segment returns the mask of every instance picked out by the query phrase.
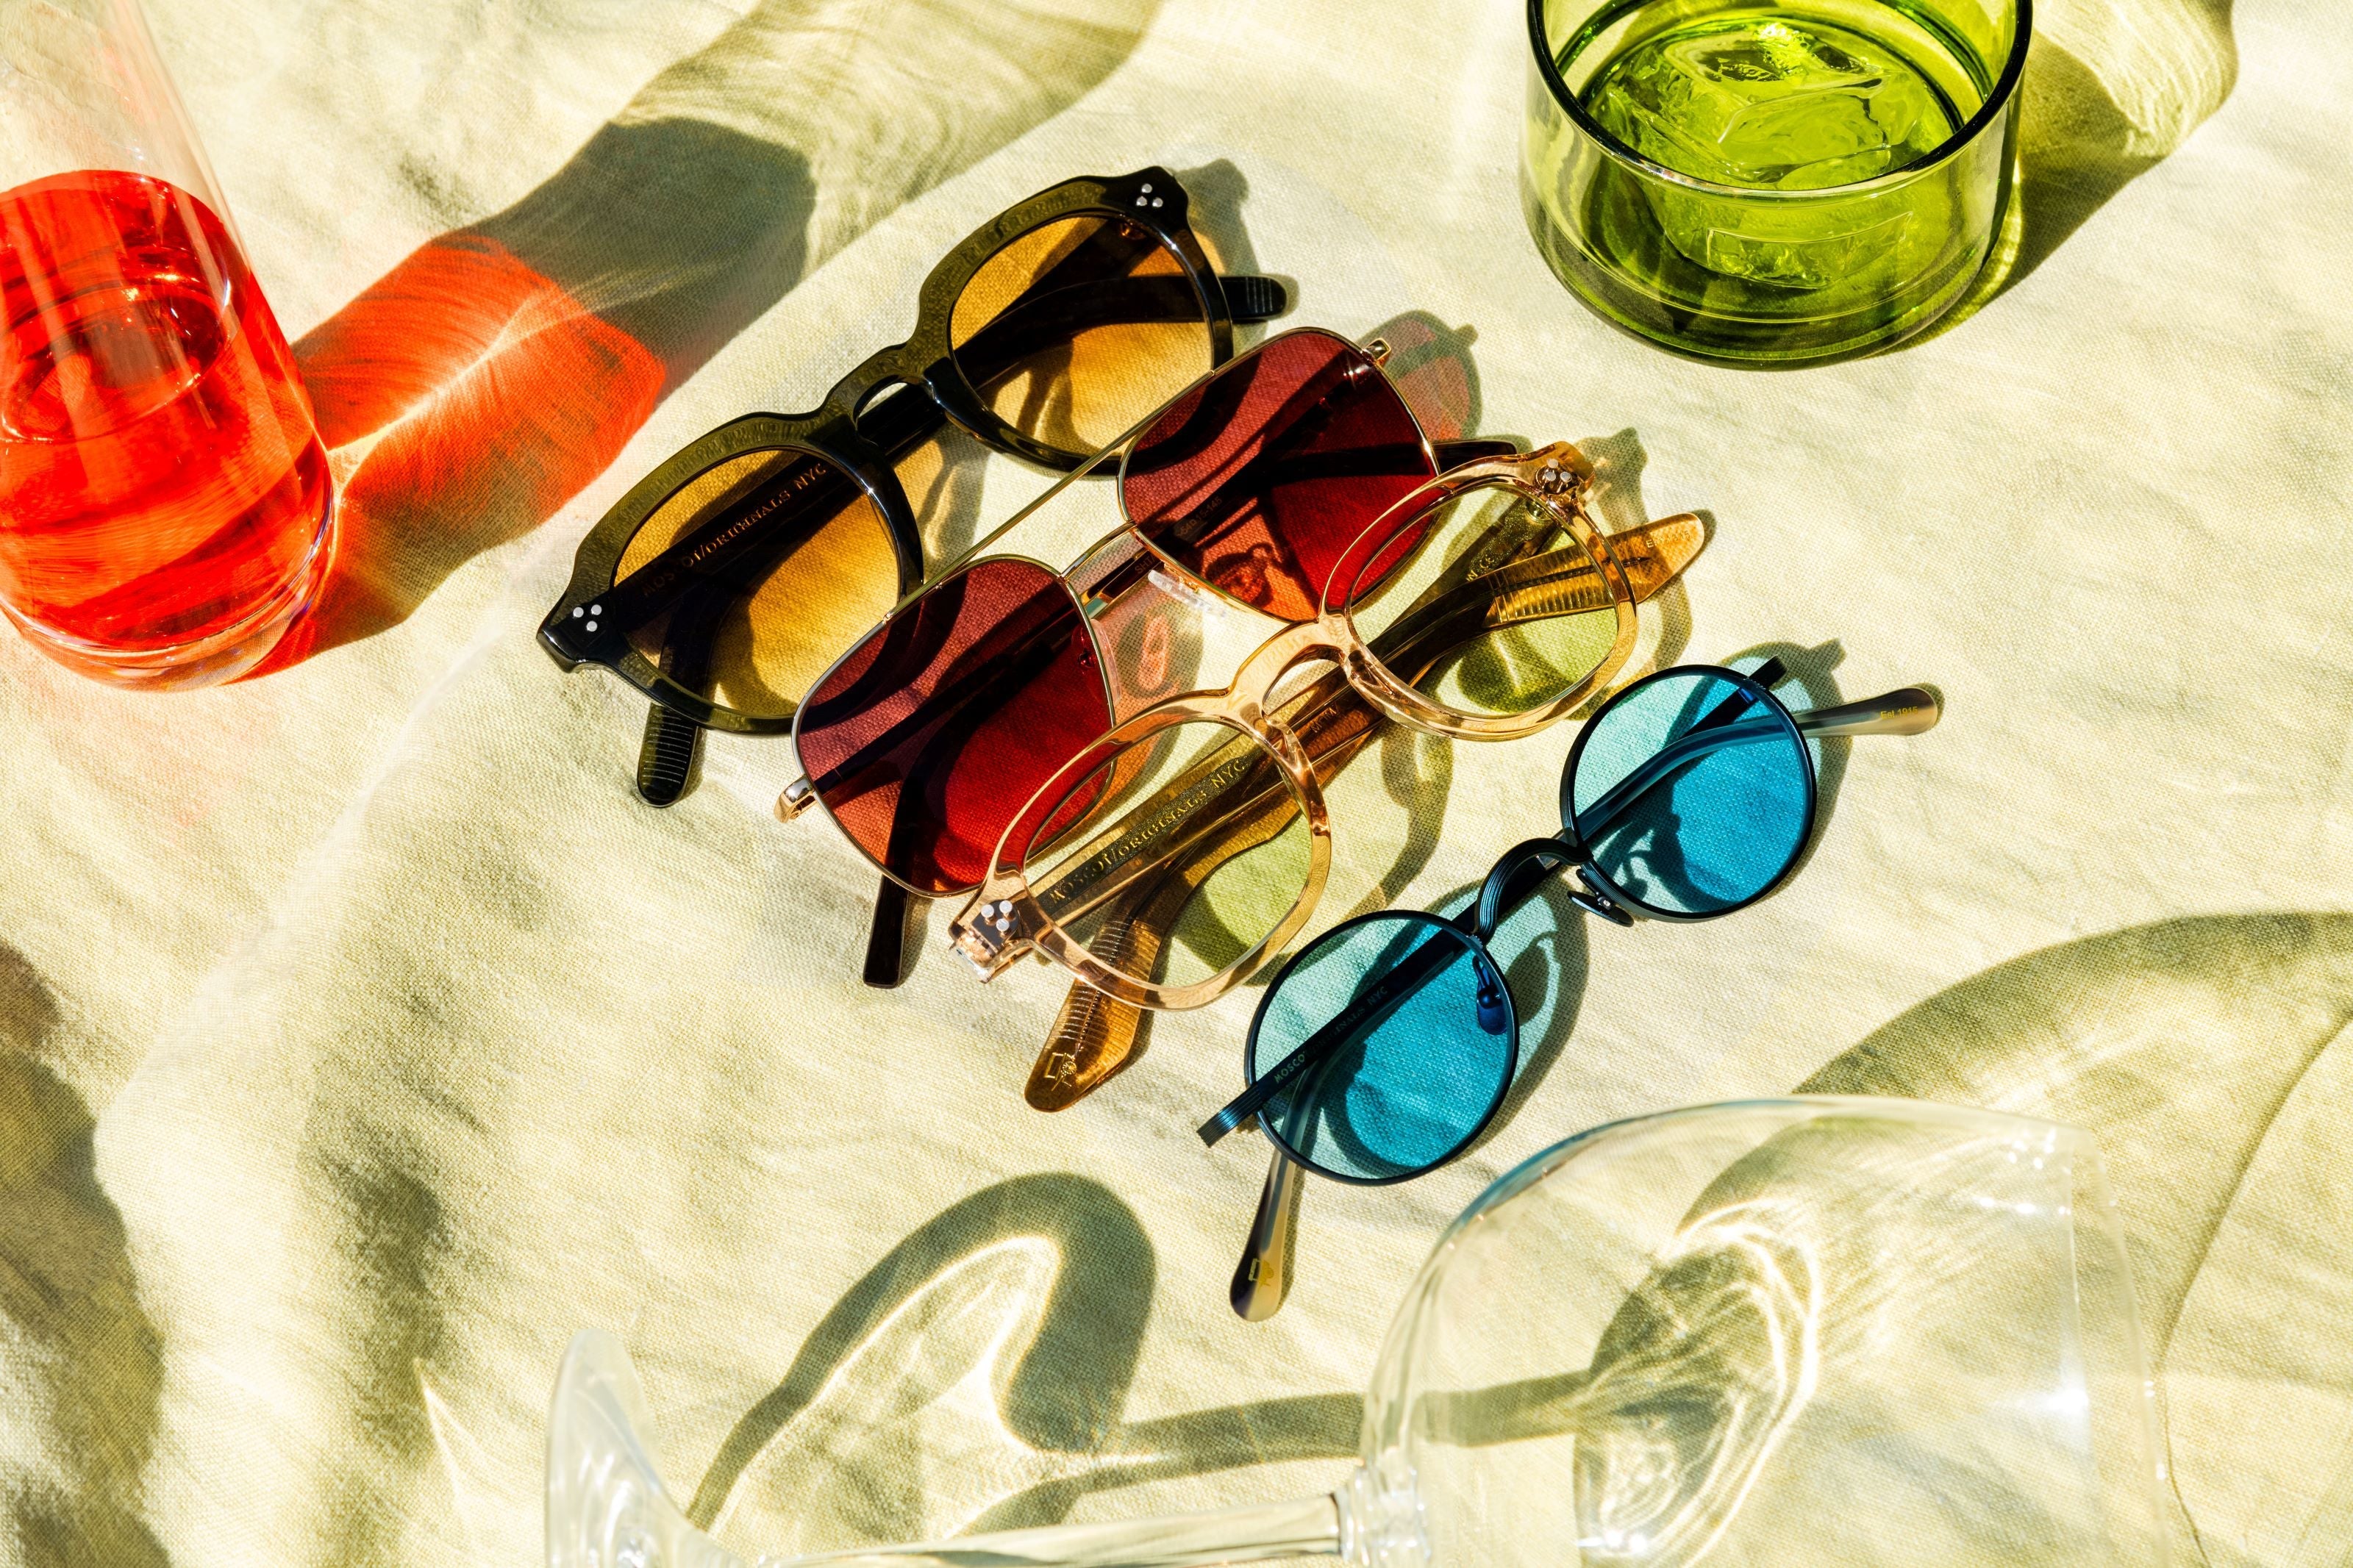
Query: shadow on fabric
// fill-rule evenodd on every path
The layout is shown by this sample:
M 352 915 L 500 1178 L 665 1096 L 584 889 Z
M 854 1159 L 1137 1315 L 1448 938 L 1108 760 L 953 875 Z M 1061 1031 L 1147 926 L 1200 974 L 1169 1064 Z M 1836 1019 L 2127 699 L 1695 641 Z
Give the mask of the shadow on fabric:
M 1799 1085 L 1799 1092 L 1910 1096 L 2036 1116 L 2090 1130 L 2100 1138 L 2126 1226 L 2149 1353 L 2168 1401 L 2172 1483 L 2199 1534 L 2185 1550 L 2216 1565 L 2247 1561 L 2231 1542 L 2281 1530 L 2288 1541 L 2324 1504 L 2274 1485 L 2244 1511 L 2235 1506 L 2245 1447 L 2202 1441 L 2235 1402 L 2254 1399 L 2268 1423 L 2292 1391 L 2327 1407 L 2353 1408 L 2353 1362 L 2337 1322 L 2297 1336 L 2290 1321 L 2314 1312 L 2327 1237 L 2281 1236 L 2279 1213 L 2310 1212 L 2314 1161 L 2343 1160 L 2328 1141 L 2344 1122 L 2341 1070 L 2319 1071 L 2353 1021 L 2353 915 L 2279 913 L 2178 919 L 2061 944 L 2015 959 L 1953 986 L 1903 1014 Z M 2195 1376 L 2184 1363 L 2182 1330 L 2218 1247 L 2232 1256 L 2204 1306 Z M 2305 1345 L 2301 1365 L 2253 1373 L 2248 1354 L 2268 1342 Z M 2271 1268 L 2306 1276 L 2296 1286 L 2252 1300 L 2235 1284 Z M 2185 1398 L 2201 1442 L 2185 1440 Z
M 686 1511 L 701 1529 L 758 1552 L 801 1551 L 1059 1521 L 1087 1492 L 1280 1460 L 1352 1455 L 1362 1415 L 1357 1397 L 1303 1397 L 1212 1409 L 1128 1426 L 1122 1415 L 1149 1315 L 1155 1275 L 1154 1250 L 1131 1210 L 1106 1188 L 1082 1176 L 1056 1173 L 1010 1179 L 956 1204 L 908 1237 L 860 1279 L 812 1332 L 777 1388 L 745 1414 L 725 1438 Z
M 1621 532 L 1654 521 L 1658 515 L 1643 499 L 1642 477 L 1648 463 L 1647 449 L 1637 430 L 1628 426 L 1609 435 L 1580 438 L 1574 443 L 1592 462 L 1595 472 L 1589 507 L 1609 533 Z M 1642 622 L 1657 627 L 1657 639 L 1645 656 L 1633 660 L 1571 715 L 1571 722 L 1584 723 L 1619 690 L 1651 673 L 1674 664 L 1688 647 L 1693 625 L 1687 589 L 1681 576 L 1641 607 Z M 1716 526 L 1713 512 L 1704 508 L 1697 512 L 1712 542 Z
M 385 1505 L 384 1485 L 391 1477 L 421 1473 L 433 1458 L 436 1435 L 419 1389 L 447 1348 L 446 1281 L 436 1278 L 451 1255 L 451 1226 L 438 1191 L 438 1172 L 381 1130 L 360 1123 L 332 1142 L 338 1152 L 312 1155 L 314 1176 L 337 1212 L 336 1237 L 342 1285 L 357 1311 L 356 1356 L 348 1388 L 350 1433 L 338 1482 L 322 1489 L 322 1561 L 341 1563 L 389 1563 L 399 1558 L 405 1522 Z
M 2163 161 L 2228 99 L 2238 72 L 2230 0 L 2048 0 L 2039 6 L 2024 79 L 2011 205 L 1994 252 L 1974 289 L 1943 321 L 1908 343 L 1924 342 L 1958 323 L 2028 277 L 2134 178 Z
M 162 1375 L 160 1337 L 140 1305 L 121 1217 L 96 1179 L 92 1113 L 78 1093 L 32 1057 L 58 1025 L 58 1008 L 46 984 L 20 953 L 0 943 L 0 1386 L 9 1408 L 0 1425 L 0 1530 L 12 1534 L 16 1561 L 39 1566 L 104 1563 L 110 1568 L 165 1568 L 166 1553 L 141 1520 L 142 1484 L 158 1432 Z
M 790 0 L 764 0 L 701 53 L 670 66 L 537 190 L 501 214 L 429 241 L 295 346 L 340 482 L 338 552 L 316 605 L 257 674 L 397 626 L 468 560 L 534 529 L 607 468 L 660 402 L 819 264 L 891 211 L 1062 110 L 1126 58 L 1157 0 L 1096 0 L 1012 26 L 913 0 L 871 5 L 848 32 Z M 893 38 L 887 61 L 865 58 Z
M 1792 710 L 1836 707 L 1845 700 L 1833 673 L 1846 656 L 1842 645 L 1834 637 L 1812 648 L 1784 642 L 1769 642 L 1747 647 L 1724 660 L 1726 665 L 1753 668 L 1769 659 L 1778 658 L 1789 674 L 1776 694 Z M 1816 768 L 1816 808 L 1808 838 L 1788 875 L 1790 881 L 1802 874 L 1828 833 L 1853 742 L 1848 736 L 1814 739 L 1808 742 Z

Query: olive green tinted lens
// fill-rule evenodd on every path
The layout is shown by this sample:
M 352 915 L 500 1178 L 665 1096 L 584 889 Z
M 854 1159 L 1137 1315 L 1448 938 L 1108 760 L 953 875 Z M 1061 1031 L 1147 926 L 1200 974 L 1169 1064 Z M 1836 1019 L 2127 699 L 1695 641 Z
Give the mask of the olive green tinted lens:
M 1389 536 L 1352 546 L 1348 562 L 1362 564 L 1342 602 L 1354 626 L 1392 674 L 1431 701 L 1467 717 L 1509 716 L 1535 710 L 1565 695 L 1609 657 L 1619 631 L 1615 601 L 1592 557 L 1551 507 L 1501 484 L 1470 489 L 1430 511 L 1385 522 Z
M 1031 847 L 1021 860 L 1024 877 L 1045 912 L 1104 965 L 1140 984 L 1182 988 L 1226 972 L 1265 940 L 1299 903 L 1309 879 L 1311 837 L 1304 811 L 1278 762 L 1256 740 L 1221 724 L 1198 721 L 1176 726 L 1112 756 L 1071 792 L 1071 798 L 1100 801 L 1079 830 Z M 1080 815 L 1078 810 L 1029 815 L 1057 831 Z

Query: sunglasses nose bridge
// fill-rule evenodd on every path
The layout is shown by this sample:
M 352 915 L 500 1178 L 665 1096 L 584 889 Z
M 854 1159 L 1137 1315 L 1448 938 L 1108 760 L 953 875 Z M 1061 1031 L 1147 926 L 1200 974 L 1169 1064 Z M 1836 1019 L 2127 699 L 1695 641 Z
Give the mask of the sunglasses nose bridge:
M 1320 653 L 1335 652 L 1330 638 L 1318 620 L 1295 622 L 1261 646 L 1236 673 L 1229 689 L 1238 698 L 1248 698 L 1255 709 L 1262 710 L 1287 672 L 1303 661 Z
M 1029 932 L 1022 911 L 1011 899 L 979 897 L 952 921 L 948 931 L 949 946 L 973 966 L 984 983 L 992 979 L 1029 948 Z

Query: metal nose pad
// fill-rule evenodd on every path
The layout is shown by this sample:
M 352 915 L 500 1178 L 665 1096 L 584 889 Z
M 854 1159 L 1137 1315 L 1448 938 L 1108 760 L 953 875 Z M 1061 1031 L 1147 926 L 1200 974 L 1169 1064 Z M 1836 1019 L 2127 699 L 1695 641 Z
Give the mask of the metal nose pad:
M 1476 959 L 1476 1001 L 1478 1022 L 1482 1031 L 1491 1035 L 1501 1035 L 1505 1029 L 1505 994 L 1501 979 L 1486 958 L 1482 956 Z

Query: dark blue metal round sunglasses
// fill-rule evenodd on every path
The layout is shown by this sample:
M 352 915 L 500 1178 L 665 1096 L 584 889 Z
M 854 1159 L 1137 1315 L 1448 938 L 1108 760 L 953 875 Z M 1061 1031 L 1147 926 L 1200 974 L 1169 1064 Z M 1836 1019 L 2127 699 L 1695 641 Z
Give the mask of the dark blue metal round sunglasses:
M 1451 919 L 1420 911 L 1382 910 L 1337 925 L 1290 961 L 1262 999 L 1248 1034 L 1244 1065 L 1250 1087 L 1198 1130 L 1210 1144 L 1253 1117 L 1279 1152 L 1250 1247 L 1233 1285 L 1237 1310 L 1261 1318 L 1281 1302 L 1286 1219 L 1298 1167 L 1356 1185 L 1408 1180 L 1456 1157 L 1473 1142 L 1500 1109 L 1519 1062 L 1518 1016 L 1489 943 L 1498 927 L 1563 867 L 1575 872 L 1572 903 L 1623 927 L 1644 918 L 1690 922 L 1746 908 L 1773 891 L 1796 868 L 1815 825 L 1818 784 L 1808 738 L 1925 731 L 1940 717 L 1939 699 L 1918 687 L 1829 709 L 1792 712 L 1770 692 L 1788 673 L 1776 658 L 1749 674 L 1715 666 L 1676 666 L 1633 683 L 1609 700 L 1583 730 L 1563 772 L 1561 830 L 1515 845 L 1493 865 L 1473 902 Z

